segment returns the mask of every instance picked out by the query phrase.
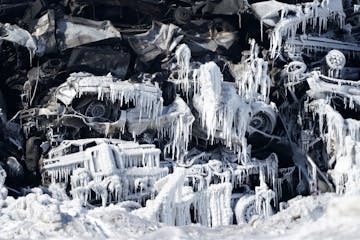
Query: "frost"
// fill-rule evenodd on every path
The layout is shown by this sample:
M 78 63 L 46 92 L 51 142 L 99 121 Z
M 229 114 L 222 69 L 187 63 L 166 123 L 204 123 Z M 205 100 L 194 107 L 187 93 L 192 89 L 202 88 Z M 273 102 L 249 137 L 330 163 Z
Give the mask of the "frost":
M 175 53 L 175 55 L 179 69 L 178 74 L 178 79 L 180 82 L 181 89 L 188 94 L 190 87 L 190 79 L 189 81 L 190 67 L 191 51 L 189 48 L 186 44 L 181 44 L 177 49 Z
M 331 173 L 335 181 L 336 187 L 336 191 L 339 193 L 350 193 L 359 191 L 358 184 L 359 177 L 357 169 L 359 169 L 360 160 L 359 156 L 360 128 L 360 122 L 353 119 L 343 119 L 343 117 L 329 105 L 327 104 L 325 100 L 315 100 L 309 104 L 309 108 L 319 117 L 319 126 L 320 136 L 325 140 L 330 162 L 330 158 L 334 158 L 336 162 L 334 169 Z
M 269 101 L 269 96 L 271 84 L 271 80 L 268 74 L 268 62 L 264 61 L 264 59 L 258 57 L 259 53 L 259 48 L 254 39 L 249 40 L 250 46 L 250 56 L 241 63 L 242 67 L 242 71 L 236 72 L 236 81 L 238 90 L 238 94 L 244 99 L 249 102 L 256 100 L 267 102 Z
M 195 119 L 191 112 L 191 111 L 187 104 L 178 96 L 171 105 L 164 107 L 162 115 L 159 120 L 159 124 L 157 124 L 157 128 L 159 133 L 160 138 L 170 137 L 169 143 L 165 147 L 164 153 L 171 153 L 171 158 L 176 159 L 180 162 L 182 162 L 185 154 L 187 153 L 188 146 L 192 132 L 192 125 Z
M 324 0 L 320 2 L 316 0 L 315 1 L 306 3 L 302 5 L 293 6 L 289 7 L 285 6 L 281 11 L 281 17 L 280 21 L 276 24 L 270 36 L 270 47 L 271 57 L 274 58 L 278 52 L 280 52 L 282 46 L 282 42 L 284 38 L 288 39 L 292 39 L 295 37 L 296 33 L 300 27 L 304 34 L 308 25 L 312 26 L 313 28 L 318 27 L 320 35 L 322 30 L 327 30 L 328 21 L 332 19 L 336 20 L 341 29 L 344 25 L 345 19 L 345 13 L 344 13 L 341 0 Z M 288 11 L 293 11 L 296 13 L 293 15 L 288 15 Z
M 247 159 L 247 144 L 245 136 L 251 117 L 251 107 L 237 94 L 235 89 L 231 84 L 223 82 L 223 77 L 218 66 L 214 62 L 211 62 L 201 65 L 199 69 L 195 71 L 195 91 L 198 93 L 193 96 L 193 105 L 200 115 L 201 126 L 206 129 L 207 137 L 211 144 L 213 143 L 216 136 L 220 137 L 226 146 L 231 148 L 234 147 L 239 153 L 241 149 L 241 152 L 243 159 Z
M 230 206 L 230 202 L 232 187 L 230 183 L 226 182 L 204 186 L 195 192 L 191 186 L 186 185 L 186 181 L 188 170 L 179 167 L 175 169 L 173 174 L 168 175 L 166 179 L 161 180 L 166 182 L 160 190 L 157 196 L 154 200 L 148 200 L 145 208 L 137 210 L 135 210 L 135 214 L 150 220 L 154 220 L 162 222 L 169 225 L 187 225 L 192 222 L 191 215 L 192 210 L 195 217 L 195 222 L 199 223 L 203 225 L 213 227 L 225 225 L 229 225 L 232 220 L 232 211 Z M 202 181 L 201 175 L 189 175 L 190 178 L 201 178 L 196 180 Z
M 4 204 L 4 200 L 6 200 L 8 192 L 7 188 L 4 185 L 6 176 L 7 176 L 5 171 L 1 166 L 0 164 L 0 209 Z
M 49 153 L 49 158 L 44 160 L 44 182 L 49 177 L 52 183 L 68 183 L 71 176 L 71 193 L 74 198 L 78 198 L 85 204 L 90 198 L 93 191 L 95 194 L 95 199 L 101 198 L 103 205 L 112 201 L 132 200 L 142 202 L 146 199 L 154 196 L 153 187 L 154 183 L 168 174 L 168 168 L 160 168 L 159 155 L 161 151 L 157 149 L 152 145 L 140 145 L 136 143 L 119 140 L 93 139 L 82 140 L 64 141 L 59 147 L 52 149 Z
M 86 73 L 72 73 L 66 82 L 58 87 L 56 97 L 66 105 L 69 105 L 75 97 L 79 98 L 84 95 L 93 95 L 97 96 L 98 100 L 102 100 L 106 99 L 111 100 L 112 104 L 119 100 L 120 107 L 128 104 L 132 102 L 139 107 L 140 112 L 139 119 L 143 114 L 147 117 L 156 119 L 162 113 L 162 104 L 161 91 L 158 86 L 150 83 L 132 83 L 128 81 L 120 81 L 119 79 L 113 78 L 110 74 L 106 76 L 96 76 Z

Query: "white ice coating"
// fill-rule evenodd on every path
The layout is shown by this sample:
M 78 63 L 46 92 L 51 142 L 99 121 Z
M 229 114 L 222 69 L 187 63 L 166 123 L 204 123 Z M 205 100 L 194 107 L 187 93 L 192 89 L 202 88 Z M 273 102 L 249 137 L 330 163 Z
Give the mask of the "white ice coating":
M 8 191 L 6 187 L 4 185 L 6 177 L 7 176 L 5 171 L 1 166 L 0 164 L 0 209 L 4 203 L 3 201 L 7 198 Z
M 176 97 L 175 101 L 171 105 L 163 107 L 163 112 L 159 120 L 159 124 L 157 124 L 157 127 L 160 138 L 169 137 L 170 139 L 169 143 L 165 146 L 164 153 L 171 153 L 171 157 L 174 161 L 175 158 L 178 162 L 182 162 L 184 156 L 187 152 L 188 146 L 190 139 L 192 131 L 192 125 L 195 119 L 191 112 L 190 108 L 188 106 L 180 97 Z
M 199 94 L 194 96 L 195 99 L 199 97 L 199 101 L 202 105 L 200 111 L 201 125 L 206 128 L 207 135 L 213 143 L 215 134 L 217 121 L 217 113 L 218 103 L 221 98 L 221 91 L 223 79 L 220 69 L 214 62 L 210 62 L 200 66 L 200 68 L 194 72 L 195 88 L 195 92 L 199 91 Z
M 191 50 L 189 48 L 186 44 L 180 44 L 175 52 L 175 55 L 179 69 L 178 72 L 178 79 L 180 82 L 181 91 L 182 89 L 187 95 L 190 87 L 189 76 L 189 74 L 191 69 L 190 68 Z
M 294 92 L 295 90 L 295 85 L 305 80 L 306 78 L 305 71 L 306 73 L 307 68 L 306 64 L 304 62 L 298 61 L 293 61 L 286 66 L 286 73 L 288 78 L 286 83 L 286 87 L 287 87 Z
M 344 100 L 344 105 L 349 108 L 354 109 L 356 105 L 360 105 L 360 81 L 354 81 L 341 79 L 337 79 L 325 76 L 314 70 L 307 79 L 310 89 L 307 93 L 311 98 L 318 99 L 329 99 L 337 95 L 341 96 Z
M 212 61 L 202 65 L 194 71 L 195 89 L 196 93 L 193 98 L 193 102 L 194 108 L 200 113 L 200 123 L 207 133 L 207 137 L 210 143 L 214 143 L 215 137 L 219 137 L 227 147 L 235 147 L 237 151 L 241 150 L 243 157 L 246 158 L 247 154 L 247 144 L 245 134 L 251 119 L 251 108 L 249 104 L 245 103 L 241 97 L 236 92 L 234 86 L 229 83 L 223 82 L 223 76 L 218 66 Z
M 144 218 L 155 221 L 159 221 L 169 225 L 176 225 L 178 226 L 192 224 L 191 211 L 194 211 L 195 222 L 199 223 L 206 226 L 213 227 L 221 226 L 230 224 L 232 220 L 232 211 L 230 206 L 232 186 L 231 183 L 225 182 L 211 185 L 194 193 L 192 186 L 183 186 L 187 177 L 187 170 L 183 168 L 178 167 L 174 169 L 174 173 L 161 180 L 164 183 L 160 183 L 161 187 L 157 196 L 154 200 L 148 200 L 145 208 L 140 209 L 135 211 L 135 214 Z M 198 178 L 202 178 L 199 174 Z
M 164 150 L 164 153 L 169 154 L 172 160 L 182 161 L 184 154 L 186 154 L 192 131 L 192 125 L 195 119 L 189 107 L 181 97 L 176 96 L 175 100 L 169 106 L 164 106 L 161 114 L 157 120 L 151 119 L 144 116 L 138 120 L 139 112 L 140 111 L 137 107 L 127 110 L 126 116 L 127 122 L 127 129 L 135 138 L 146 130 L 151 129 L 157 130 L 158 136 L 161 139 L 168 139 L 167 143 Z
M 49 158 L 44 160 L 44 177 L 49 176 L 52 183 L 68 182 L 71 175 L 71 193 L 74 198 L 78 198 L 85 204 L 91 196 L 91 191 L 93 191 L 98 199 L 101 197 L 103 205 L 112 200 L 116 201 L 131 200 L 141 202 L 148 198 L 154 197 L 153 185 L 158 180 L 168 175 L 168 168 L 160 168 L 160 150 L 155 148 L 154 145 L 141 145 L 133 142 L 129 142 L 118 140 L 94 139 L 79 140 L 65 141 L 58 147 L 49 151 Z M 70 149 L 80 149 L 76 152 L 69 152 Z M 90 147 L 85 147 L 91 145 Z
M 234 187 L 243 185 L 247 182 L 250 175 L 253 174 L 258 174 L 263 173 L 265 177 L 264 181 L 265 181 L 277 192 L 278 166 L 278 159 L 276 154 L 272 154 L 264 160 L 251 159 L 251 160 L 242 165 L 237 165 L 232 171 L 232 182 L 234 185 Z
M 329 67 L 328 72 L 328 76 L 331 78 L 341 78 L 342 76 L 342 71 L 345 66 L 346 62 L 346 60 L 345 56 L 341 51 L 337 50 L 333 49 L 335 50 L 331 50 L 326 56 L 325 59 L 328 66 Z
M 0 36 L 0 40 L 3 40 L 11 42 L 27 48 L 29 52 L 30 56 L 30 63 L 32 62 L 32 58 L 34 57 L 37 50 L 37 46 L 36 41 L 31 35 L 29 32 L 21 28 L 16 25 L 12 25 L 8 23 L 4 24 L 0 23 L 0 27 L 2 31 L 3 32 L 1 38 Z
M 239 95 L 248 102 L 252 102 L 254 100 L 260 100 L 265 102 L 269 102 L 269 96 L 271 84 L 271 80 L 268 74 L 268 62 L 263 59 L 258 57 L 259 53 L 258 47 L 254 39 L 249 40 L 250 46 L 250 56 L 245 61 L 241 63 L 242 67 L 241 72 L 236 73 L 236 81 Z
M 114 103 L 119 100 L 120 106 L 126 105 L 131 102 L 140 108 L 140 119 L 143 114 L 150 118 L 156 119 L 161 113 L 163 104 L 162 93 L 158 85 L 147 82 L 143 83 L 135 83 L 128 81 L 121 81 L 111 76 L 110 74 L 106 76 L 97 76 L 87 73 L 72 73 L 65 83 L 61 85 L 57 88 L 56 95 L 57 99 L 64 103 L 66 105 L 70 105 L 72 101 L 75 97 L 80 97 L 83 95 L 95 95 L 100 100 L 108 99 Z
M 359 152 L 360 144 L 360 121 L 352 119 L 345 119 L 324 100 L 315 100 L 309 104 L 310 110 L 319 117 L 319 126 L 320 134 L 326 143 L 329 160 L 331 157 L 335 159 L 336 163 L 334 170 L 330 171 L 336 185 L 336 191 L 339 193 L 348 193 L 359 192 L 360 180 L 359 170 L 360 166 L 360 157 Z
M 272 200 L 274 205 L 276 205 L 276 193 L 268 187 L 265 181 L 265 174 L 262 169 L 261 167 L 260 169 L 260 175 L 259 173 L 260 181 L 260 186 L 255 187 L 255 188 L 256 210 L 257 214 L 265 218 L 265 219 L 272 215 L 273 214 L 272 205 Z
M 270 36 L 270 52 L 272 58 L 276 57 L 276 54 L 280 51 L 282 46 L 282 42 L 284 38 L 294 38 L 298 29 L 301 27 L 303 33 L 305 33 L 308 24 L 312 26 L 313 28 L 318 27 L 320 35 L 322 30 L 327 30 L 328 21 L 332 19 L 336 20 L 341 29 L 344 24 L 345 18 L 345 14 L 343 10 L 342 1 L 340 0 L 324 0 L 320 2 L 318 0 L 314 0 L 313 2 L 304 3 L 304 4 L 289 8 L 285 6 L 281 11 L 281 17 L 280 21 L 276 24 Z M 295 15 L 288 15 L 289 10 L 295 11 Z

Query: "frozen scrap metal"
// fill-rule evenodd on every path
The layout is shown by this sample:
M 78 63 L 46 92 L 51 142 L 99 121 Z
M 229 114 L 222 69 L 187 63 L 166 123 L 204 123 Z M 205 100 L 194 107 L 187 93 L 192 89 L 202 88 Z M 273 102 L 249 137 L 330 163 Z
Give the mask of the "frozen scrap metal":
M 180 32 L 180 28 L 173 24 L 166 25 L 159 22 L 153 22 L 151 29 L 145 33 L 138 34 L 133 36 L 129 36 L 128 39 L 129 43 L 132 48 L 138 55 L 142 62 L 147 62 L 153 60 L 160 54 L 166 54 L 172 51 L 177 45 L 183 37 Z
M 129 52 L 124 49 L 113 47 L 106 47 L 77 47 L 72 50 L 71 55 L 67 64 L 67 69 L 72 71 L 76 71 L 87 72 L 92 73 L 96 75 L 105 75 L 110 72 L 114 76 L 124 80 L 129 68 L 131 56 Z
M 1 37 L 0 35 L 0 40 L 8 41 L 12 43 L 17 44 L 26 48 L 27 48 L 30 54 L 30 58 L 34 57 L 37 50 L 37 44 L 36 42 L 29 32 L 23 29 L 16 25 L 12 25 L 8 23 L 2 24 L 4 23 L 0 23 L 0 31 Z
M 0 162 L 7 174 L 6 184 L 16 195 L 21 186 L 34 186 L 42 179 L 43 185 L 55 183 L 85 204 L 106 204 L 114 202 L 131 201 L 122 204 L 139 208 L 132 213 L 147 219 L 173 225 L 185 225 L 197 223 L 211 227 L 233 224 L 243 224 L 267 218 L 280 208 L 279 202 L 286 201 L 299 194 L 305 195 L 328 191 L 349 194 L 359 191 L 359 86 L 360 66 L 358 62 L 359 29 L 358 16 L 353 2 L 336 0 L 308 1 L 247 1 L 243 0 L 201 1 L 184 0 L 176 1 L 139 0 L 135 1 L 85 0 L 51 1 L 41 0 L 30 2 L 24 13 L 15 13 L 21 20 L 12 20 L 0 25 L 1 91 L 7 104 L 0 103 L 5 115 L 1 115 Z M 269 41 L 263 38 L 264 28 L 268 28 Z M 6 10 L 0 13 L 0 17 L 10 18 Z M 253 27 L 258 18 L 260 31 Z M 29 194 L 28 200 L 37 198 Z
M 360 122 L 355 119 L 344 119 L 338 111 L 334 110 L 325 100 L 321 99 L 319 100 L 315 100 L 309 103 L 309 110 L 319 117 L 319 132 L 320 136 L 325 142 L 329 161 L 327 165 L 331 168 L 335 164 L 332 170 L 328 170 L 335 184 L 335 188 L 338 193 L 343 193 L 347 192 L 350 193 L 359 192 L 358 176 L 360 163 L 359 148 L 360 136 L 359 132 L 360 126 Z
M 64 16 L 64 18 L 57 19 L 56 23 L 57 27 L 56 31 L 58 40 L 57 41 L 59 50 L 63 51 L 67 49 L 72 48 L 86 44 L 100 41 L 105 39 L 116 38 L 120 39 L 121 37 L 120 32 L 112 25 L 110 21 L 95 21 L 87 19 L 69 16 Z
M 62 84 L 55 90 L 54 95 L 50 99 L 47 105 L 39 108 L 31 108 L 26 110 L 22 110 L 19 117 L 24 129 L 28 133 L 34 127 L 44 131 L 50 126 L 56 128 L 62 126 L 72 126 L 76 128 L 80 128 L 85 125 L 104 135 L 112 135 L 118 131 L 123 132 L 125 128 L 126 118 L 126 111 L 120 109 L 120 107 L 130 104 L 134 104 L 138 106 L 139 112 L 138 120 L 143 115 L 152 118 L 157 119 L 162 110 L 162 104 L 161 91 L 158 86 L 150 83 L 137 83 L 126 81 L 121 81 L 111 76 L 112 75 L 98 77 L 88 73 L 75 73 L 70 75 L 66 82 Z M 112 109 L 108 108 L 112 105 Z
M 154 194 L 152 187 L 155 181 L 167 175 L 168 168 L 160 168 L 160 150 L 156 149 L 154 145 L 141 145 L 137 143 L 119 140 L 103 139 L 96 139 L 65 140 L 59 146 L 50 150 L 47 155 L 49 157 L 42 159 L 43 181 L 45 182 L 49 180 L 53 183 L 68 183 L 71 179 L 71 192 L 73 196 L 81 199 L 85 203 L 91 196 L 91 191 L 94 191 L 96 195 L 101 197 L 103 206 L 108 201 L 112 199 L 116 201 L 127 200 L 133 200 L 141 202 L 150 197 Z
M 135 105 L 139 105 L 141 110 L 140 115 L 143 114 L 152 118 L 156 118 L 161 112 L 162 104 L 161 91 L 156 84 L 146 83 L 138 83 L 126 81 L 121 81 L 109 75 L 100 77 L 85 73 L 78 73 L 76 74 L 72 74 L 67 80 L 67 82 L 59 86 L 56 94 L 56 98 L 67 106 L 70 105 L 75 98 L 79 98 L 83 96 L 91 95 L 96 96 L 98 100 L 103 100 L 107 99 L 114 103 L 119 100 L 121 106 L 125 104 L 129 104 L 131 100 Z
M 327 30 L 327 24 L 330 19 L 334 19 L 341 28 L 343 27 L 345 20 L 345 14 L 343 11 L 342 0 L 329 1 L 331 0 L 325 0 L 320 2 L 316 1 L 302 4 L 303 5 L 291 5 L 275 2 L 277 1 L 267 1 L 253 4 L 252 8 L 256 13 L 255 15 L 259 17 L 261 22 L 261 34 L 263 31 L 263 22 L 266 22 L 274 27 L 270 35 L 271 46 L 270 47 L 271 57 L 274 58 L 280 50 L 282 45 L 283 38 L 294 38 L 298 29 L 302 26 L 301 31 L 305 33 L 308 23 L 319 29 L 319 33 L 323 30 Z M 277 12 L 281 12 L 279 17 Z M 265 11 L 264 9 L 269 9 Z
M 233 214 L 231 206 L 231 193 L 232 189 L 247 182 L 249 174 L 262 174 L 262 187 L 257 190 L 258 196 L 249 191 L 237 198 L 240 199 L 235 213 L 238 220 L 238 224 L 246 223 L 257 214 L 262 215 L 264 200 L 268 205 L 275 196 L 275 192 L 266 187 L 265 178 L 269 181 L 276 181 L 276 176 L 271 175 L 278 170 L 271 165 L 278 160 L 272 156 L 263 163 L 258 160 L 253 160 L 253 165 L 250 164 L 243 167 L 243 171 L 235 170 L 226 167 L 223 161 L 217 160 L 210 160 L 204 164 L 195 164 L 187 168 L 177 167 L 174 172 L 158 182 L 155 187 L 157 188 L 159 193 L 155 199 L 147 202 L 146 207 L 135 211 L 135 214 L 148 219 L 160 221 L 172 225 L 186 225 L 193 222 L 212 227 L 232 224 L 233 218 Z M 254 196 L 252 206 L 247 201 L 242 201 L 249 196 Z M 265 191 L 272 191 L 272 195 L 266 196 Z M 196 211 L 194 217 L 190 216 L 192 211 Z M 267 205 L 268 214 L 272 206 Z M 255 209 L 256 204 L 260 205 L 259 209 Z M 265 177 L 265 173 L 272 178 Z
M 54 12 L 50 11 L 40 18 L 34 28 L 34 31 L 31 35 L 30 32 L 15 25 L 8 24 L 8 23 L 0 25 L 1 33 L 1 39 L 14 43 L 27 48 L 30 53 L 30 57 L 33 58 L 36 54 L 40 56 L 46 53 L 56 52 L 57 49 L 61 51 L 71 48 L 112 38 L 121 39 L 120 32 L 112 25 L 110 21 L 95 21 L 77 17 L 67 16 L 60 18 L 56 18 Z

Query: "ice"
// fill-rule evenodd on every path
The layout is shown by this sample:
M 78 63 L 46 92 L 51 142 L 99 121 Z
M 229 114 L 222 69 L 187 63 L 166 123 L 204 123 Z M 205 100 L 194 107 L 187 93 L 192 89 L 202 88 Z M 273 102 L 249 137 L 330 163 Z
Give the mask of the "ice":
M 187 95 L 190 87 L 189 77 L 190 71 L 190 67 L 191 51 L 187 45 L 185 44 L 180 44 L 175 52 L 175 57 L 177 61 L 177 64 L 179 68 L 178 73 L 178 79 L 180 83 L 181 88 Z
M 200 66 L 200 68 L 195 71 L 195 88 L 196 93 L 193 98 L 193 102 L 194 108 L 200 113 L 200 124 L 205 129 L 208 139 L 211 144 L 215 142 L 215 137 L 219 137 L 227 147 L 233 148 L 243 156 L 243 160 L 247 158 L 247 142 L 245 136 L 251 117 L 251 107 L 237 94 L 233 84 L 223 82 L 223 77 L 218 66 L 213 61 Z
M 97 76 L 87 73 L 72 73 L 65 83 L 58 87 L 56 97 L 66 105 L 70 105 L 72 101 L 75 97 L 79 98 L 84 95 L 93 95 L 97 96 L 98 100 L 102 100 L 107 99 L 114 103 L 117 101 L 120 103 L 120 107 L 128 105 L 131 102 L 138 106 L 140 111 L 139 120 L 144 115 L 147 117 L 155 119 L 161 114 L 163 101 L 161 95 L 161 90 L 157 84 L 152 84 L 148 82 L 144 83 L 134 83 L 127 81 L 121 81 L 111 76 L 111 74 L 104 76 Z
M 273 190 L 269 189 L 265 181 L 265 174 L 262 168 L 260 168 L 260 186 L 255 187 L 255 191 L 256 207 L 257 214 L 265 218 L 269 218 L 273 213 L 272 204 L 272 200 L 274 205 L 275 205 L 276 199 L 275 201 L 276 195 L 276 194 Z
M 158 194 L 154 200 L 148 200 L 144 209 L 135 210 L 135 214 L 149 220 L 158 221 L 162 222 L 168 225 L 175 225 L 179 226 L 191 224 L 191 210 L 194 211 L 195 217 L 195 221 L 203 225 L 211 227 L 221 226 L 230 224 L 232 220 L 232 211 L 230 205 L 230 201 L 232 188 L 232 184 L 228 182 L 224 182 L 210 185 L 207 187 L 204 186 L 198 189 L 198 191 L 194 192 L 192 187 L 188 186 L 184 186 L 188 171 L 184 169 L 186 168 L 176 167 L 173 174 L 167 176 L 167 178 L 161 181 L 163 182 Z M 202 178 L 201 175 L 195 175 L 188 175 L 191 178 Z
M 264 59 L 258 57 L 259 53 L 258 45 L 256 43 L 254 39 L 249 40 L 250 46 L 250 56 L 245 60 L 242 63 L 243 68 L 241 72 L 236 73 L 236 81 L 238 90 L 238 94 L 244 99 L 249 102 L 256 100 L 267 102 L 269 101 L 269 96 L 271 84 L 271 80 L 268 74 L 268 62 L 264 61 Z
M 7 176 L 5 171 L 1 166 L 0 164 L 0 208 L 5 204 L 4 200 L 6 200 L 8 194 L 8 190 L 7 189 L 4 185 L 6 176 Z
M 82 140 L 64 141 L 59 147 L 52 149 L 49 153 L 50 158 L 44 160 L 44 171 L 43 178 L 46 179 L 48 175 L 52 183 L 68 183 L 71 175 L 71 193 L 73 197 L 79 199 L 85 205 L 91 197 L 91 191 L 95 192 L 95 199 L 102 199 L 102 206 L 112 201 L 132 200 L 142 202 L 147 198 L 151 198 L 154 194 L 153 187 L 154 183 L 168 174 L 168 168 L 160 168 L 160 150 L 155 148 L 152 144 L 141 144 L 119 140 L 93 139 L 84 139 Z M 68 153 L 67 149 L 72 146 L 78 146 L 79 152 Z M 90 143 L 97 143 L 91 147 L 84 149 Z
M 201 104 L 203 104 L 200 110 L 201 120 L 201 125 L 207 129 L 207 135 L 213 143 L 216 129 L 217 118 L 216 114 L 218 103 L 220 100 L 223 77 L 218 66 L 214 62 L 210 62 L 200 66 L 200 67 L 195 73 L 195 92 L 198 88 L 199 95 L 194 97 L 198 97 Z
M 309 103 L 310 110 L 319 116 L 319 128 L 320 134 L 326 143 L 329 160 L 331 157 L 335 158 L 336 164 L 333 171 L 331 171 L 336 184 L 336 191 L 339 193 L 351 193 L 359 191 L 358 184 L 359 175 L 357 169 L 359 168 L 360 158 L 358 151 L 360 139 L 360 122 L 353 119 L 345 119 L 324 100 L 316 100 Z
M 164 153 L 171 153 L 171 157 L 174 161 L 175 158 L 178 162 L 182 162 L 184 156 L 187 152 L 188 146 L 190 139 L 192 131 L 192 125 L 195 119 L 191 112 L 189 107 L 178 95 L 172 104 L 163 108 L 162 114 L 159 118 L 158 123 L 156 127 L 158 131 L 160 138 L 164 139 L 165 137 L 169 137 L 169 143 L 165 147 Z
M 334 94 L 341 96 L 344 100 L 344 105 L 349 108 L 354 109 L 356 105 L 360 105 L 360 99 L 359 92 L 360 86 L 359 82 L 341 79 L 337 79 L 328 77 L 323 75 L 316 71 L 313 71 L 310 76 L 307 77 L 307 81 L 310 87 L 310 89 L 307 93 L 309 96 L 315 99 L 328 99 L 334 97 Z
M 282 42 L 284 38 L 290 39 L 294 38 L 298 29 L 302 26 L 301 31 L 305 33 L 307 25 L 314 27 L 312 28 L 318 27 L 320 35 L 322 30 L 326 30 L 330 18 L 336 20 L 340 28 L 342 28 L 344 24 L 345 20 L 345 13 L 344 13 L 341 0 L 325 0 L 321 2 L 315 0 L 315 1 L 306 3 L 302 6 L 298 5 L 294 15 L 291 16 L 287 15 L 288 10 L 285 6 L 281 12 L 281 17 L 280 21 L 276 24 L 270 36 L 270 50 L 272 58 L 276 57 L 277 53 L 280 52 L 282 46 Z M 293 7 L 291 10 L 294 11 Z

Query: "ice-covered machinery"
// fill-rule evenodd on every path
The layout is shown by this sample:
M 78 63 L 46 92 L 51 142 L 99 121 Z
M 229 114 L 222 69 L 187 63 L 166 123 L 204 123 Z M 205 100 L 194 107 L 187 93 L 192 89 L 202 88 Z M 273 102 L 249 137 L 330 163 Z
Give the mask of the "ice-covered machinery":
M 141 202 L 146 199 L 154 196 L 154 192 L 153 185 L 155 181 L 165 176 L 169 173 L 167 168 L 160 168 L 160 150 L 153 145 L 149 144 L 145 144 L 141 145 L 137 143 L 111 139 L 84 139 L 80 140 L 68 140 L 64 141 L 57 147 L 49 151 L 47 158 L 43 159 L 43 182 L 71 184 L 71 193 L 73 197 L 81 198 L 85 203 L 95 193 L 96 197 L 101 196 L 103 204 L 112 200 L 132 200 Z

